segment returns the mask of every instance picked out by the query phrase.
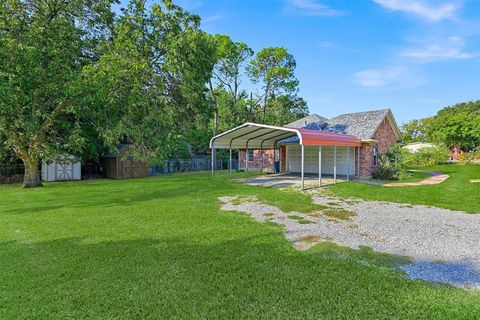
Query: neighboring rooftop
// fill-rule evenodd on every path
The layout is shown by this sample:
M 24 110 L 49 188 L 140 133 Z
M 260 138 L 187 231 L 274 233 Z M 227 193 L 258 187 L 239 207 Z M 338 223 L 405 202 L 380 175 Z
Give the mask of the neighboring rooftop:
M 296 128 L 304 128 L 313 129 L 308 127 L 312 125 L 322 125 L 320 124 L 325 123 L 329 120 L 328 119 L 316 114 L 310 114 L 310 115 L 290 123 L 285 127 Z
M 318 130 L 323 130 L 331 132 L 353 135 L 362 139 L 371 139 L 381 123 L 387 116 L 391 112 L 390 109 L 380 109 L 382 110 L 377 110 L 344 114 L 338 116 L 331 119 L 325 118 L 316 114 L 312 114 L 304 118 L 298 120 L 286 125 L 286 127 L 299 128 L 304 128 Z

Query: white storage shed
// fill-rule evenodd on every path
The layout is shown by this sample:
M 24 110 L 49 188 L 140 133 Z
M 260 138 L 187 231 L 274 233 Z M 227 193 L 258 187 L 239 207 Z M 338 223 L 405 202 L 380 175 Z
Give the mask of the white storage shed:
M 81 180 L 81 164 L 72 159 L 73 160 L 64 160 L 60 161 L 48 162 L 42 161 L 41 173 L 43 181 L 49 181 L 51 182 L 56 181 Z

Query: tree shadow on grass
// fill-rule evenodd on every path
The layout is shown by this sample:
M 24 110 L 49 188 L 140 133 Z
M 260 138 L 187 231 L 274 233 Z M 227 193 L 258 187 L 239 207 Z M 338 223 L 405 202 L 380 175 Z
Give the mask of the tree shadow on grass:
M 250 193 L 275 194 L 282 196 L 282 191 L 254 186 L 242 185 L 229 181 L 228 175 L 222 175 L 214 179 L 205 178 L 209 175 L 203 174 L 186 174 L 170 175 L 140 179 L 120 180 L 101 179 L 97 180 L 66 183 L 50 183 L 40 189 L 30 189 L 24 190 L 8 189 L 12 196 L 6 195 L 4 200 L 0 204 L 0 214 L 32 214 L 65 209 L 77 209 L 96 208 L 100 210 L 113 207 L 125 208 L 147 202 L 159 200 L 173 200 L 179 202 L 185 199 L 192 199 L 197 198 L 203 201 L 211 199 L 212 203 L 216 203 L 219 196 L 230 195 L 240 195 L 246 192 Z M 22 198 L 22 203 L 17 199 Z
M 87 238 L 70 238 L 31 243 L 11 242 L 0 243 L 0 282 L 2 289 L 0 301 L 0 318 L 25 318 L 288 318 L 406 318 L 421 315 L 432 315 L 455 318 L 474 316 L 480 314 L 480 297 L 461 290 L 406 280 L 405 276 L 387 266 L 389 257 L 366 250 L 355 251 L 327 244 L 305 252 L 297 252 L 285 241 L 279 243 L 276 234 L 267 233 L 253 237 L 244 237 L 228 241 L 206 237 L 195 241 L 188 236 L 176 238 L 153 238 L 99 242 L 93 243 Z
M 21 203 L 7 200 L 3 204 L 6 209 L 0 209 L 0 213 L 11 214 L 29 214 L 67 208 L 82 209 L 91 207 L 95 207 L 101 209 L 115 206 L 124 207 L 154 200 L 171 199 L 177 197 L 185 197 L 192 196 L 199 193 L 198 187 L 198 183 L 192 182 L 190 185 L 183 180 L 181 186 L 177 186 L 174 181 L 166 181 L 150 179 L 136 179 L 132 181 L 108 180 L 94 183 L 78 184 L 73 183 L 65 184 L 51 184 L 44 187 L 43 191 L 47 193 L 40 201 L 35 201 L 35 197 L 30 198 L 28 202 Z M 22 190 L 18 192 L 29 192 L 29 190 Z M 81 191 L 82 197 L 76 196 Z

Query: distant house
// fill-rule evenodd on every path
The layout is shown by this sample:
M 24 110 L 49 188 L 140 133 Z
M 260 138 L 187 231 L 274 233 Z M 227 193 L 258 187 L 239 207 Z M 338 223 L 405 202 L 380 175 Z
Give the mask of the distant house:
M 308 173 L 355 176 L 369 176 L 378 163 L 378 154 L 385 154 L 392 145 L 401 140 L 401 134 L 394 117 L 390 109 L 343 114 L 330 119 L 314 114 L 293 122 L 282 127 L 250 123 L 234 128 L 211 139 L 210 148 L 239 149 L 238 169 L 249 170 L 259 170 L 272 168 L 274 163 L 279 161 L 279 172 Z
M 406 145 L 402 147 L 407 150 L 411 153 L 415 153 L 422 149 L 434 148 L 437 147 L 436 145 L 432 143 L 422 142 L 415 142 L 407 144 Z

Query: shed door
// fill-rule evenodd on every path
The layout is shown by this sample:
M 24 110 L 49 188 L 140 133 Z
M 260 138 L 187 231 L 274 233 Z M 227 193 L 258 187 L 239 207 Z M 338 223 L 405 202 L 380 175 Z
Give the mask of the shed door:
M 128 158 L 127 158 L 123 160 L 122 159 L 123 172 L 122 170 L 123 178 L 133 178 L 142 177 L 144 176 L 143 171 L 143 163 L 140 161 Z
M 67 163 L 55 163 L 55 181 L 69 180 L 73 180 L 73 174 L 74 168 L 73 164 Z

